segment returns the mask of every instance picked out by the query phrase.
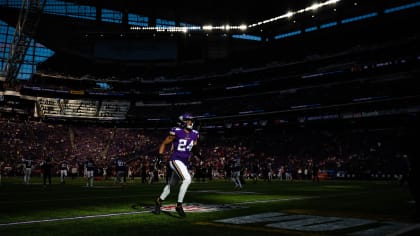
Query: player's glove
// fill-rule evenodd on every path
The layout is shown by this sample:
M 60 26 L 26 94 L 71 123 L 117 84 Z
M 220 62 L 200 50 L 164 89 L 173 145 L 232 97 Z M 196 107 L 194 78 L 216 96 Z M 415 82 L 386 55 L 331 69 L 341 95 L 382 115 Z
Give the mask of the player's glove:
M 165 159 L 165 158 L 164 154 L 161 154 L 159 153 L 155 161 L 157 167 L 159 168 L 164 165 Z
M 201 154 L 198 147 L 197 146 L 193 146 L 191 150 L 192 155 L 196 156 L 200 159 L 202 159 Z

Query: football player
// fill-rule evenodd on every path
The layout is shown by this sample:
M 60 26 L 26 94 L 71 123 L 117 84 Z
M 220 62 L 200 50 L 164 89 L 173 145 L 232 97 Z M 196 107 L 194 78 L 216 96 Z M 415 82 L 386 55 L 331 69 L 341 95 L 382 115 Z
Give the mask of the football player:
M 115 184 L 121 184 L 122 181 L 125 185 L 125 178 L 124 178 L 126 174 L 125 172 L 126 170 L 126 162 L 119 156 L 118 156 L 114 163 L 115 164 L 115 168 L 116 174 L 114 181 Z
M 240 179 L 241 171 L 241 159 L 239 153 L 235 152 L 233 155 L 232 172 L 232 180 L 234 183 L 235 184 L 234 189 L 237 190 L 241 190 L 242 188 L 242 184 Z
M 87 161 L 85 163 L 85 176 L 87 179 L 86 187 L 93 187 L 94 172 L 95 164 L 92 157 L 89 157 Z
M 32 167 L 34 163 L 33 159 L 32 161 L 30 156 L 26 159 L 21 160 L 23 161 L 24 175 L 24 184 L 30 184 L 31 173 L 32 171 Z
M 63 159 L 60 164 L 60 180 L 62 184 L 65 184 L 65 177 L 67 177 L 68 167 L 68 163 L 66 159 Z
M 170 193 L 170 189 L 180 180 L 181 184 L 178 195 L 178 199 L 176 209 L 177 213 L 182 217 L 186 216 L 182 206 L 183 200 L 191 181 L 191 177 L 187 168 L 187 163 L 191 152 L 195 152 L 197 143 L 199 136 L 199 132 L 193 129 L 193 118 L 191 114 L 185 113 L 179 117 L 179 121 L 180 127 L 172 127 L 168 135 L 161 144 L 159 148 L 159 154 L 160 158 L 159 163 L 162 159 L 167 145 L 172 144 L 172 152 L 169 161 L 169 166 L 172 171 L 169 181 L 165 186 L 160 196 L 155 199 L 155 214 L 160 214 L 161 207 L 162 203 Z

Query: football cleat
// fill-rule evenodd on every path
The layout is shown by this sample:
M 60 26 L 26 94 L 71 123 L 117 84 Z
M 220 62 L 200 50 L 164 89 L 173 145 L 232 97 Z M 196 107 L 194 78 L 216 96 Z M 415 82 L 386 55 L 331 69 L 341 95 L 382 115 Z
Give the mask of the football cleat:
M 177 213 L 182 217 L 186 217 L 186 215 L 182 207 L 183 206 L 178 206 L 175 208 Z
M 162 203 L 159 197 L 155 199 L 155 208 L 153 212 L 155 214 L 160 214 L 161 210 Z

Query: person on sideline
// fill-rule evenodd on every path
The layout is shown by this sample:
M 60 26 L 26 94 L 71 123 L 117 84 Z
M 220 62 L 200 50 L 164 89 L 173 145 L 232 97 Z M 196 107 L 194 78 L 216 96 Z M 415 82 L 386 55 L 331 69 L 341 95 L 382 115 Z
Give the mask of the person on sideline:
M 85 163 L 85 176 L 87 179 L 86 187 L 93 187 L 94 173 L 95 164 L 92 158 L 93 157 L 89 157 L 87 161 Z
M 68 163 L 66 159 L 63 159 L 60 163 L 60 178 L 61 184 L 65 184 L 65 178 L 67 177 L 68 167 Z
M 47 156 L 41 164 L 43 172 L 43 185 L 45 188 L 47 180 L 48 178 L 48 184 L 51 185 L 51 171 L 53 162 L 51 157 L 49 156 Z
M 240 178 L 241 174 L 241 169 L 242 171 L 241 164 L 241 159 L 239 153 L 235 153 L 233 154 L 232 165 L 232 181 L 234 182 L 235 186 L 234 185 L 234 190 L 241 190 L 242 188 L 242 183 Z
M 32 169 L 34 162 L 31 158 L 32 157 L 29 157 L 26 159 L 21 160 L 23 161 L 24 179 L 24 184 L 30 184 L 31 175 L 32 171 Z
M 125 184 L 125 178 L 124 178 L 126 174 L 126 162 L 119 156 L 115 159 L 115 163 L 114 161 L 116 175 L 114 180 L 114 184 L 121 184 L 121 183 Z

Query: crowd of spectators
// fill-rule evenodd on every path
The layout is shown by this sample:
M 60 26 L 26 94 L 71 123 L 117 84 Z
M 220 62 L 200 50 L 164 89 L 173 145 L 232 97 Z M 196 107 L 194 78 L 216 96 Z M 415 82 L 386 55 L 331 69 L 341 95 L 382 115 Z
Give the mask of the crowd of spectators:
M 273 178 L 288 180 L 310 179 L 315 166 L 325 178 L 362 179 L 400 179 L 407 171 L 406 153 L 397 144 L 401 134 L 399 129 L 390 128 L 382 129 L 346 127 L 328 127 L 292 127 L 255 130 L 253 134 L 232 131 L 223 133 L 203 130 L 199 144 L 199 154 L 190 159 L 190 166 L 196 181 L 209 181 L 215 178 L 230 179 L 230 169 L 233 153 L 240 155 L 242 162 L 242 172 L 244 179 L 262 180 L 269 181 Z M 83 125 L 46 123 L 39 121 L 15 118 L 3 117 L 0 121 L 0 159 L 3 176 L 23 176 L 23 160 L 30 158 L 35 162 L 33 175 L 40 174 L 40 164 L 45 159 L 50 157 L 53 161 L 52 175 L 58 175 L 60 162 L 66 161 L 72 177 L 83 176 L 83 166 L 87 159 L 93 158 L 96 168 L 95 175 L 106 179 L 115 176 L 114 160 L 120 157 L 127 163 L 127 178 L 141 177 L 142 183 L 161 181 L 165 178 L 165 165 L 159 165 L 155 162 L 160 141 L 168 134 L 166 129 L 154 129 L 107 127 L 89 124 Z

